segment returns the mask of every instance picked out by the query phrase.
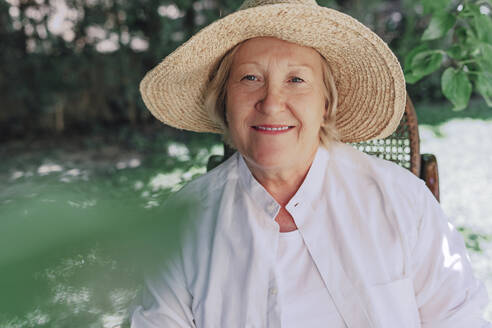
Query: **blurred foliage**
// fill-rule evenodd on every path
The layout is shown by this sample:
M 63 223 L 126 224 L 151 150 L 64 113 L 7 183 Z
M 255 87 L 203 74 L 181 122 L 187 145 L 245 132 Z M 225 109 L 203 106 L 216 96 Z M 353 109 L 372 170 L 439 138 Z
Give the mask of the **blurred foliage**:
M 424 77 L 435 72 L 442 67 L 446 68 L 441 76 L 441 89 L 443 94 L 453 105 L 453 110 L 464 110 L 467 106 L 473 90 L 477 91 L 485 100 L 488 106 L 492 108 L 492 35 L 491 0 L 469 0 L 457 3 L 451 0 L 421 0 L 424 14 L 430 15 L 430 22 L 420 38 L 420 44 L 406 54 L 404 63 L 406 83 L 415 83 Z
M 2 279 L 0 285 L 2 292 L 0 299 L 0 326 L 5 327 L 7 321 L 22 317 L 34 311 L 43 314 L 35 327 L 88 327 L 91 322 L 101 326 L 108 316 L 125 317 L 129 302 L 141 281 L 141 270 L 168 258 L 176 248 L 180 231 L 184 228 L 187 206 L 173 207 L 168 204 L 164 207 L 156 203 L 150 203 L 131 193 L 118 191 L 118 195 L 114 195 L 114 189 L 108 186 L 98 186 L 98 181 L 93 181 L 87 189 L 68 191 L 58 186 L 38 186 L 33 190 L 32 181 L 15 185 L 16 193 L 8 195 L 11 202 L 3 205 L 0 214 L 2 218 L 2 227 L 0 235 L 0 270 Z M 1 316 L 10 319 L 2 322 Z
M 454 119 L 460 119 L 467 118 L 486 121 L 492 121 L 492 112 L 482 100 L 478 99 L 470 99 L 469 108 L 465 111 L 455 111 L 449 110 L 450 106 L 448 104 L 427 102 L 420 102 L 416 109 L 419 125 L 425 124 L 433 127 L 437 127 L 442 124 Z M 442 108 L 447 106 L 447 109 Z
M 147 270 L 155 263 L 160 263 L 174 253 L 182 232 L 188 225 L 186 212 L 192 209 L 193 200 L 183 203 L 164 203 L 171 193 L 195 177 L 204 173 L 207 160 L 211 155 L 221 153 L 216 138 L 194 138 L 186 144 L 166 138 L 166 131 L 145 135 L 128 130 L 122 134 L 116 132 L 111 141 L 123 141 L 113 153 L 115 157 L 96 158 L 100 150 L 110 147 L 96 136 L 79 145 L 77 151 L 85 154 L 80 158 L 71 158 L 74 148 L 47 152 L 39 145 L 40 152 L 28 152 L 33 157 L 9 156 L 0 165 L 0 250 L 0 327 L 111 327 L 119 325 L 128 318 L 128 307 L 140 286 L 143 270 Z M 139 152 L 130 151 L 136 144 Z M 17 153 L 11 149 L 10 154 Z
M 198 30 L 218 18 L 234 11 L 242 0 L 178 0 L 166 2 L 159 0 L 0 0 L 0 38 L 3 48 L 0 52 L 0 99 L 2 106 L 0 113 L 0 139 L 43 133 L 61 133 L 65 131 L 86 131 L 98 127 L 105 129 L 128 124 L 135 126 L 158 124 L 145 108 L 138 93 L 138 83 L 146 72 Z M 348 13 L 367 25 L 386 41 L 404 64 L 408 83 L 420 82 L 407 87 L 414 101 L 439 99 L 443 94 L 454 103 L 456 110 L 465 107 L 473 89 L 482 94 L 490 105 L 490 31 L 491 27 L 490 0 L 466 0 L 461 3 L 454 0 L 424 0 L 417 2 L 406 0 L 383 1 L 379 0 L 319 0 L 320 4 Z M 446 69 L 440 80 L 439 68 Z

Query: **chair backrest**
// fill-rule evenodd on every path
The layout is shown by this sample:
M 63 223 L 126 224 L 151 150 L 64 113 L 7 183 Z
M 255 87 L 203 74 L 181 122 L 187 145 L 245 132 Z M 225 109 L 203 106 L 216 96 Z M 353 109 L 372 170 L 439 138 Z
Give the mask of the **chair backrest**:
M 407 100 L 404 114 L 396 131 L 391 135 L 383 139 L 376 139 L 368 141 L 356 143 L 350 143 L 355 147 L 364 152 L 396 163 L 401 166 L 408 169 L 417 176 L 420 177 L 421 167 L 420 145 L 419 138 L 417 116 L 412 102 L 407 94 Z

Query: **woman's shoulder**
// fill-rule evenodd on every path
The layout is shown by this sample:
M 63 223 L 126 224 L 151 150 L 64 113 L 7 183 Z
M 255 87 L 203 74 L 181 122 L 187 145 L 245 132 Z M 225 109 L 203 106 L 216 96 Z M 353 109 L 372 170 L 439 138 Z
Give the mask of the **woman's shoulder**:
M 189 182 L 173 195 L 174 198 L 184 199 L 189 198 L 197 198 L 201 200 L 205 197 L 209 197 L 215 194 L 220 193 L 220 189 L 224 188 L 228 182 L 236 181 L 238 176 L 237 170 L 238 162 L 238 153 L 235 153 L 228 159 L 213 169 Z
M 340 143 L 335 143 L 330 149 L 330 161 L 341 174 L 359 179 L 368 180 L 372 181 L 377 184 L 383 186 L 393 187 L 404 190 L 411 191 L 419 190 L 422 186 L 425 183 L 409 170 L 391 161 L 376 157 L 365 153 L 348 144 Z
M 220 203 L 222 198 L 226 195 L 225 188 L 233 187 L 237 178 L 237 154 L 235 154 L 227 160 L 212 170 L 197 178 L 189 182 L 179 190 L 170 195 L 163 204 L 163 208 L 174 210 L 174 213 L 178 213 L 178 220 L 183 221 L 182 225 L 186 227 L 186 240 L 196 240 L 189 245 L 195 245 L 199 236 L 206 237 L 207 235 L 206 231 L 209 231 L 209 236 L 212 232 L 209 230 L 214 226 L 213 221 L 216 220 L 215 210 Z

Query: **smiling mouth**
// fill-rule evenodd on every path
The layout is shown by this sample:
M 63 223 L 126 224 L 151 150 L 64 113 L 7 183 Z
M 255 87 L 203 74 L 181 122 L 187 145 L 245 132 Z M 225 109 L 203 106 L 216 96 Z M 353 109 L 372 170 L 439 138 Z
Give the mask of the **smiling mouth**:
M 293 128 L 294 128 L 294 126 L 282 125 L 257 125 L 251 127 L 256 130 L 261 132 L 272 133 L 280 133 L 285 132 Z

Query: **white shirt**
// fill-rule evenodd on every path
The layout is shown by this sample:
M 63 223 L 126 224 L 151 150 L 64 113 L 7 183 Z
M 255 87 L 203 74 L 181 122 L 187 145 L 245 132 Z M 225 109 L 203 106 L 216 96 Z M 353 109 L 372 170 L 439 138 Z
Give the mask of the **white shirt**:
M 277 260 L 275 266 L 279 289 L 279 297 L 281 317 L 281 328 L 297 328 L 301 327 L 318 328 L 326 328 L 328 323 L 330 328 L 345 328 L 346 326 L 343 320 L 339 314 L 316 266 L 307 248 L 301 235 L 297 229 L 293 231 L 280 233 Z
M 369 156 L 343 143 L 334 143 L 329 151 L 321 146 L 302 185 L 286 206 L 286 210 L 291 214 L 339 314 L 349 328 L 401 328 L 410 327 L 455 328 L 491 327 L 480 317 L 488 299 L 483 285 L 474 278 L 462 237 L 448 222 L 436 200 L 422 181 L 406 170 L 393 163 Z M 222 165 L 190 183 L 174 196 L 176 200 L 198 199 L 190 215 L 194 223 L 187 228 L 178 253 L 154 276 L 148 278 L 141 305 L 134 309 L 131 320 L 133 328 L 167 327 L 281 327 L 281 307 L 279 303 L 279 283 L 276 271 L 276 258 L 279 245 L 279 226 L 274 220 L 280 207 L 270 195 L 252 176 L 242 157 L 237 153 Z

